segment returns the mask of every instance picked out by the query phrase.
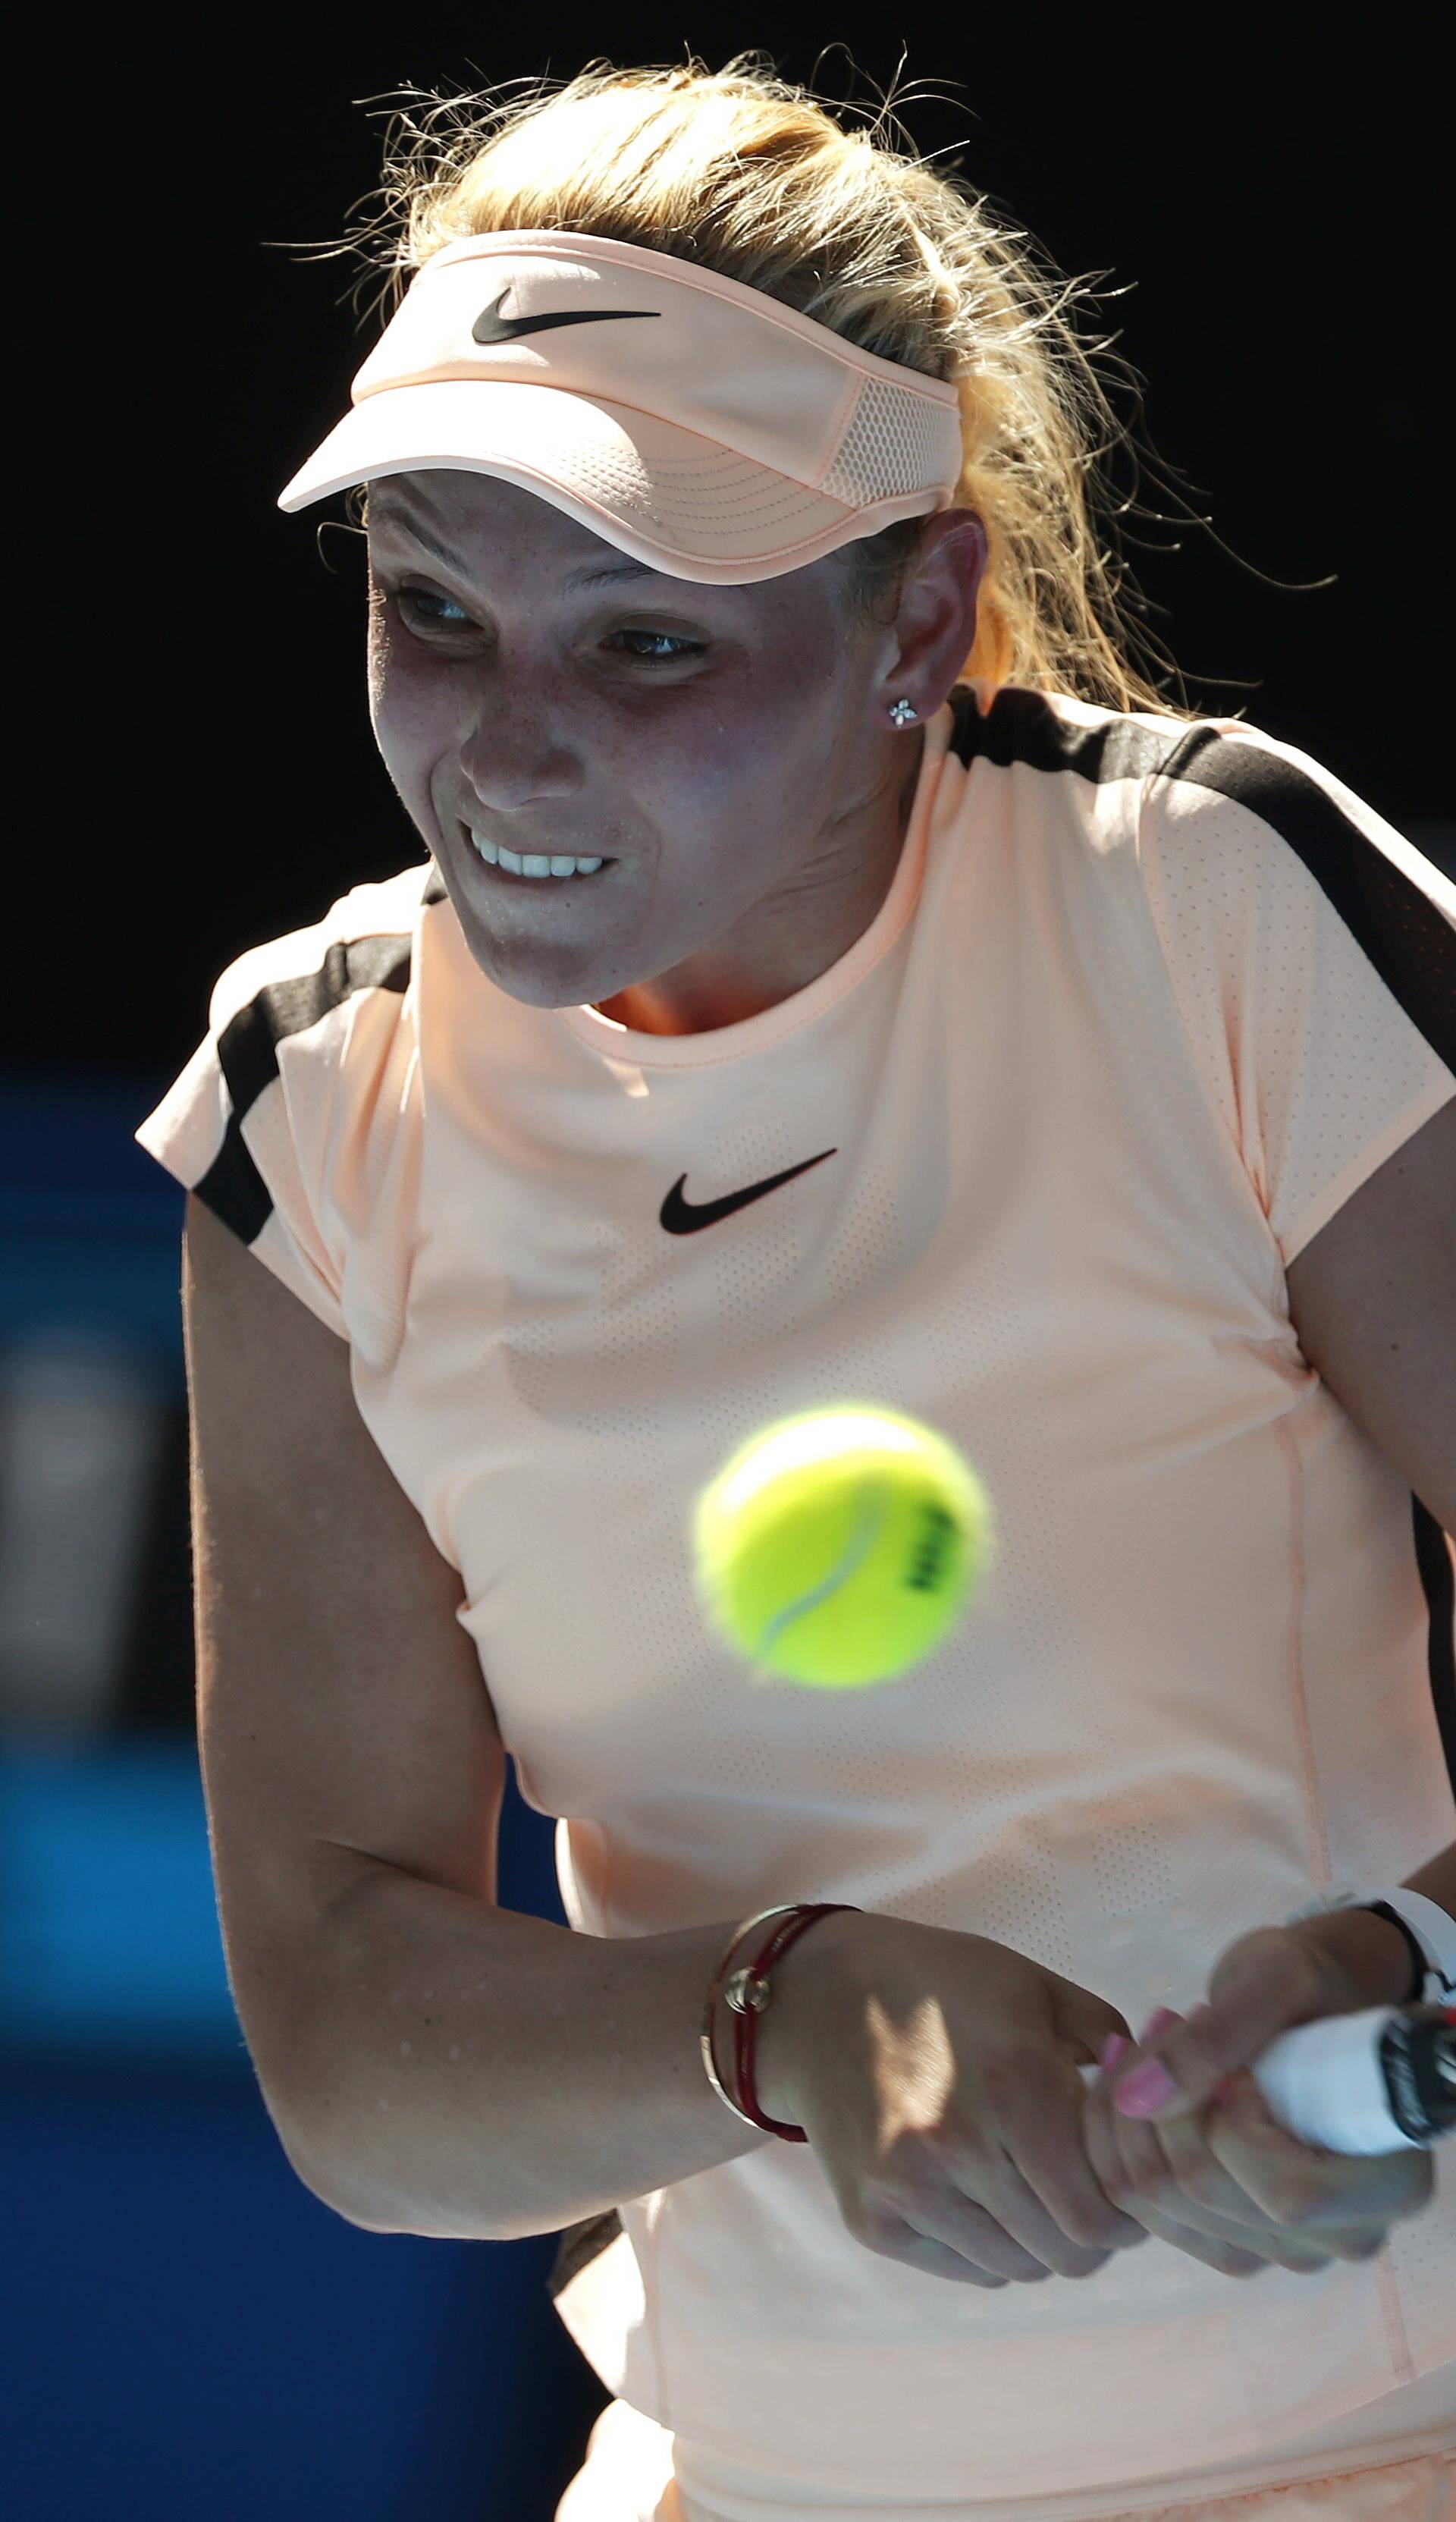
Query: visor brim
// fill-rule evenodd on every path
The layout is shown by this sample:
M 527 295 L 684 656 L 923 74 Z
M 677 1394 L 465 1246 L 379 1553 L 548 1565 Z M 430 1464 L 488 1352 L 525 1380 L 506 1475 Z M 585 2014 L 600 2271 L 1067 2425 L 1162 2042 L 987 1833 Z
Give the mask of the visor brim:
M 632 407 L 558 388 L 504 380 L 441 379 L 384 390 L 355 403 L 287 485 L 276 504 L 289 514 L 341 490 L 399 473 L 438 469 L 473 471 L 507 480 L 550 503 L 628 555 L 666 575 L 706 584 L 755 583 L 807 565 L 843 544 L 948 503 L 949 493 L 925 489 L 852 507 L 699 435 Z

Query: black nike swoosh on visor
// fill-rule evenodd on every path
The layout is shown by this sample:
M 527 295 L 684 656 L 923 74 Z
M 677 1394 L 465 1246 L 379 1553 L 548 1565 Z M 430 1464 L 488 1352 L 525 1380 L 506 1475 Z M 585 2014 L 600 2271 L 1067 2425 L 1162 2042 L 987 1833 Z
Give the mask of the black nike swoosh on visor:
M 694 1233 L 727 1217 L 807 1171 L 838 1151 L 829 1149 L 760 1183 L 713 1201 L 695 1206 L 686 1202 L 682 1195 L 686 1175 L 681 1176 L 664 1200 L 660 1214 L 660 1223 L 670 1233 L 681 1235 Z
M 576 323 L 622 319 L 630 317 L 657 317 L 661 310 L 632 310 L 620 309 L 581 310 L 517 319 L 505 318 L 498 312 L 512 284 L 508 285 L 477 319 L 473 327 L 473 340 L 484 345 L 507 341 L 532 332 Z

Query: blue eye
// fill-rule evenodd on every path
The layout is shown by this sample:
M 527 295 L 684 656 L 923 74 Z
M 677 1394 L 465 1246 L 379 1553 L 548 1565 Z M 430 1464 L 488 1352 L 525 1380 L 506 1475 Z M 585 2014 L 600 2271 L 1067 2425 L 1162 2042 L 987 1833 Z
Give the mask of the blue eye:
M 402 588 L 397 600 L 402 608 L 407 598 L 411 606 L 415 607 L 428 603 L 447 605 L 449 609 L 465 618 L 460 607 L 453 605 L 450 601 L 429 591 L 412 588 Z M 425 614 L 424 619 L 428 622 L 433 622 L 434 618 Z M 438 627 L 454 627 L 449 625 L 442 625 Z
M 660 662 L 667 663 L 675 662 L 678 656 L 702 653 L 702 643 L 691 642 L 676 635 L 651 631 L 628 630 L 614 635 L 630 640 L 644 640 L 663 644 L 675 651 L 675 655 L 662 655 L 656 658 L 639 655 L 638 661 L 646 663 Z
M 631 630 L 612 634 L 616 638 L 648 642 L 658 651 L 656 655 L 634 652 L 634 661 L 648 665 L 675 663 L 681 656 L 703 653 L 704 643 L 690 641 L 677 635 L 648 630 Z M 444 606 L 463 623 L 469 622 L 461 607 L 431 590 L 405 586 L 396 598 L 407 625 L 416 609 L 429 604 Z M 451 630 L 459 625 L 423 613 L 422 620 L 428 626 Z

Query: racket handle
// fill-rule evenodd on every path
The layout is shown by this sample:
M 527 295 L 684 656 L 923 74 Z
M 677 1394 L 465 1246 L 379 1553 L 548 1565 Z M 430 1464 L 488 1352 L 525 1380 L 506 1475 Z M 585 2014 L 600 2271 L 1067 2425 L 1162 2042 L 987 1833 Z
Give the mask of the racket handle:
M 1371 2155 L 1430 2144 L 1456 2125 L 1456 2007 L 1417 2005 L 1401 2007 L 1380 2006 L 1319 2020 L 1281 2034 L 1250 2069 L 1272 2116 L 1295 2137 L 1345 2155 Z

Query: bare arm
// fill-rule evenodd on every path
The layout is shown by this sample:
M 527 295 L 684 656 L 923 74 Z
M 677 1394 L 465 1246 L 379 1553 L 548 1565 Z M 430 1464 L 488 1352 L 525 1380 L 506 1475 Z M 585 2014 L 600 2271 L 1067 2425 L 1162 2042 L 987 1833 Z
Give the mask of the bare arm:
M 371 2229 L 445 2238 L 514 2239 L 550 2231 L 749 2153 L 768 2140 L 739 2123 L 709 2086 L 697 2044 L 703 1999 L 738 1920 L 644 1938 L 597 1938 L 478 1901 L 375 1863 L 335 1900 L 312 2055 L 328 2064 L 305 2117 L 309 2185 L 351 2220 Z M 795 1989 L 804 1972 L 832 1967 L 837 1944 L 858 1923 L 853 1911 L 822 1920 L 775 1966 L 773 2010 L 760 2021 L 759 2099 L 770 2116 L 793 2117 L 775 2096 L 781 2036 L 791 2036 Z M 1353 1910 L 1309 1922 L 1307 1931 L 1334 1941 L 1379 2001 L 1396 2001 L 1409 1976 L 1409 1952 L 1395 1928 Z M 1456 1849 L 1447 1849 L 1410 1879 L 1409 1887 L 1456 1907 Z M 728 2079 L 729 2016 L 720 2003 L 715 2057 Z
M 377 1865 L 337 1901 L 321 1950 L 327 1968 L 312 2054 L 318 2063 L 312 2096 L 295 2093 L 301 2171 L 318 2196 L 364 2228 L 452 2239 L 516 2239 L 546 2232 L 750 2153 L 770 2140 L 741 2123 L 708 2084 L 697 2040 L 707 1988 L 739 1920 L 650 1938 L 601 1938 L 491 1905 Z M 717 2067 L 728 2081 L 727 2008 L 719 2008 Z M 806 1948 L 834 1922 L 826 1919 L 802 1939 Z
M 299 2177 L 347 2218 L 377 2229 L 506 2238 L 547 2231 L 766 2143 L 709 2086 L 698 2046 L 702 2002 L 738 1919 L 651 1938 L 594 1938 L 498 1906 L 495 1846 L 507 1753 L 474 1644 L 458 1620 L 463 1580 L 437 1549 L 359 1419 L 347 1349 L 191 1194 L 182 1279 L 191 1419 L 200 1743 L 211 1854 L 231 1987 L 269 2114 Z M 790 1954 L 783 1977 L 816 1963 L 830 1918 Z
M 1363 1184 L 1293 1260 L 1286 1274 L 1290 1316 L 1304 1355 L 1364 1433 L 1380 1449 L 1445 1532 L 1456 1537 L 1456 1278 L 1450 1263 L 1456 1244 L 1456 1099 L 1454 1096 Z

